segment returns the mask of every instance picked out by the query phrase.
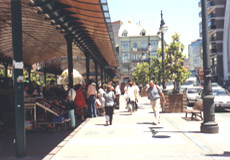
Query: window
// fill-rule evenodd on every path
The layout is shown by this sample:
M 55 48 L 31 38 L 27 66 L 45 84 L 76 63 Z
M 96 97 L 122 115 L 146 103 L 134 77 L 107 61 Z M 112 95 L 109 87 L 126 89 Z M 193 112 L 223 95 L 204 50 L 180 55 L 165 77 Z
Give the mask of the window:
M 147 44 L 146 43 L 142 43 L 142 50 L 147 50 Z
M 127 37 L 128 35 L 128 31 L 126 30 L 124 30 L 122 34 L 122 36 Z
M 133 43 L 133 51 L 137 51 L 138 49 L 137 43 Z
M 130 47 L 130 43 L 128 42 L 123 41 L 122 43 L 121 41 L 121 47 L 122 51 L 127 50 L 125 51 L 129 51 Z
M 140 33 L 141 36 L 145 36 L 146 34 L 146 32 L 144 28 Z
M 138 47 L 137 43 L 133 43 L 133 48 L 138 48 Z
M 128 68 L 127 67 L 123 67 L 122 71 L 123 69 L 123 72 L 128 72 Z
M 122 62 L 125 63 L 129 63 L 130 61 L 130 53 L 122 53 Z
M 141 59 L 141 55 L 139 54 L 133 54 L 133 61 L 136 62 L 140 60 Z
M 150 41 L 150 43 L 152 50 L 157 50 L 158 46 L 158 41 L 156 40 L 152 41 Z
M 153 57 L 157 58 L 157 52 L 150 52 L 150 57 L 153 58 Z

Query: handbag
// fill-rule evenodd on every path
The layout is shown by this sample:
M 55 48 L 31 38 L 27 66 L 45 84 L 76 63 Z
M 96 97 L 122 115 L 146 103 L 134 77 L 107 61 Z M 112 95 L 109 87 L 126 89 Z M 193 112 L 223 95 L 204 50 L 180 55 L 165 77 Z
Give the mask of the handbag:
M 68 101 L 66 106 L 67 110 L 69 110 L 76 109 L 76 105 L 75 105 L 74 101 Z

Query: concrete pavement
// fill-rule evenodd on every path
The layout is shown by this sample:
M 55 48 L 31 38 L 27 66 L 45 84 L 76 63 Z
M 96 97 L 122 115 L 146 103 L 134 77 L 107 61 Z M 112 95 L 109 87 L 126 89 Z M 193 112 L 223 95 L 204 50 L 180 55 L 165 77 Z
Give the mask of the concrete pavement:
M 152 159 L 160 160 L 208 160 L 230 160 L 230 140 L 229 136 L 230 128 L 230 113 L 216 113 L 216 121 L 219 125 L 221 131 L 217 134 L 206 134 L 200 133 L 200 123 L 203 121 L 193 121 L 184 118 L 185 113 L 161 113 L 161 123 L 158 125 L 153 125 L 153 113 L 148 99 L 145 97 L 140 98 L 139 103 L 140 109 L 132 115 L 131 115 L 126 111 L 124 97 L 121 97 L 121 106 L 120 110 L 116 110 L 114 116 L 113 125 L 109 126 L 105 126 L 105 117 L 89 118 L 77 128 L 63 141 L 44 158 L 46 160 L 66 160 L 70 159 L 85 160 L 154 160 Z

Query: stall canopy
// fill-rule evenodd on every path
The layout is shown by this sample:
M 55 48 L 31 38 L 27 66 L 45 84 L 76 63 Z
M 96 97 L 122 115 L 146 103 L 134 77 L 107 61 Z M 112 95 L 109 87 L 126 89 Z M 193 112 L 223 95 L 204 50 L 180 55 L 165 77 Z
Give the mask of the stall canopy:
M 73 56 L 79 58 L 74 61 L 76 69 L 81 73 L 85 73 L 85 62 L 81 60 L 84 59 L 86 54 L 88 55 L 98 63 L 104 67 L 108 66 L 117 67 L 114 45 L 114 40 L 108 7 L 106 0 L 38 0 L 22 0 L 22 15 L 23 49 L 24 66 L 29 66 L 54 57 L 62 57 L 67 55 L 67 47 L 65 37 L 66 34 L 73 38 Z M 11 63 L 13 54 L 12 51 L 12 37 L 10 0 L 1 0 L 0 7 L 0 61 L 3 62 Z M 61 61 L 58 63 L 56 62 L 49 66 L 55 73 L 55 67 L 58 74 L 65 69 L 66 63 L 67 62 Z M 117 70 L 113 70 L 114 75 L 118 74 Z M 90 68 L 94 68 L 94 66 L 90 64 Z

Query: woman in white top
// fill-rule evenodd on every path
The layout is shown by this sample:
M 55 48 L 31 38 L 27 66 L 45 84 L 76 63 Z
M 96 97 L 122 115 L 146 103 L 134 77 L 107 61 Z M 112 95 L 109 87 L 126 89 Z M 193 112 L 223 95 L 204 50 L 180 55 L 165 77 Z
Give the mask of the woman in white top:
M 134 89 L 133 84 L 131 80 L 129 80 L 128 85 L 125 92 L 126 92 L 127 98 L 127 103 L 132 105 L 132 108 L 128 108 L 130 111 L 132 115 L 132 112 L 134 112 L 135 106 L 135 101 L 137 98 L 137 94 L 135 88 Z

